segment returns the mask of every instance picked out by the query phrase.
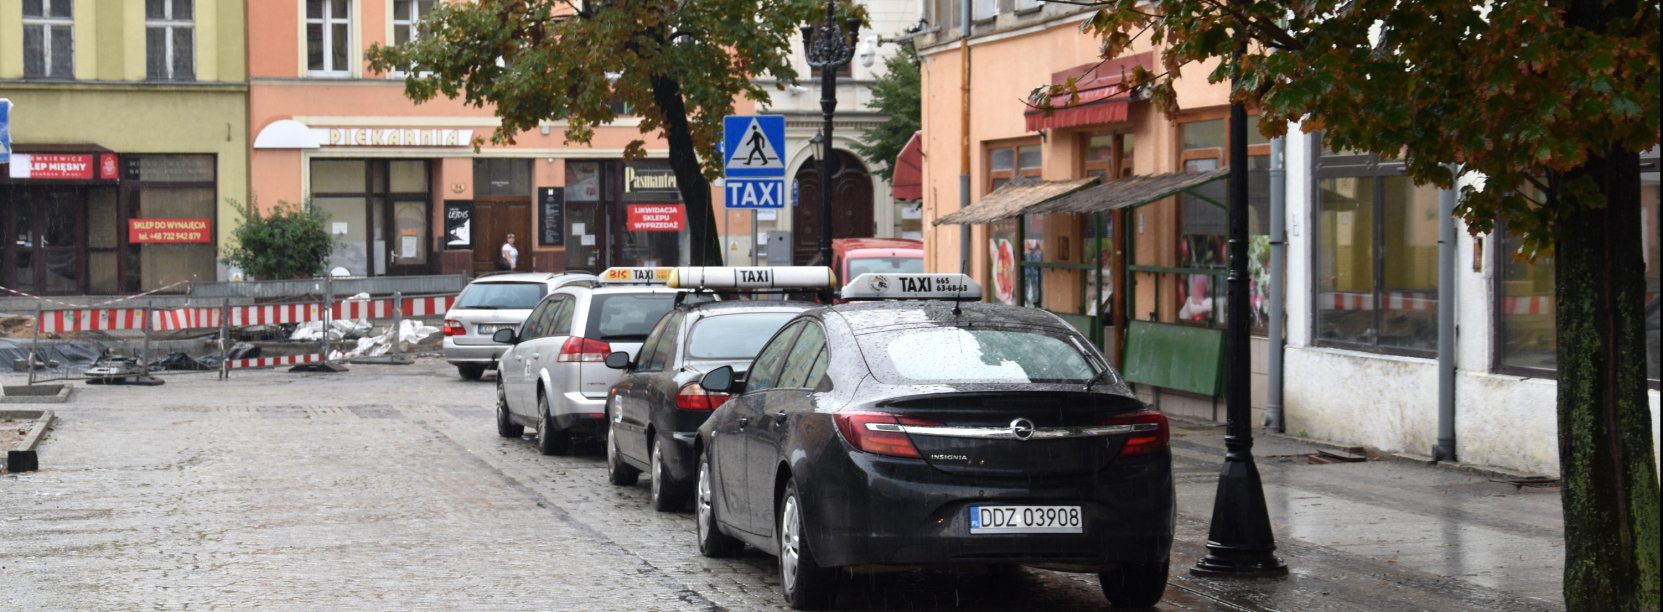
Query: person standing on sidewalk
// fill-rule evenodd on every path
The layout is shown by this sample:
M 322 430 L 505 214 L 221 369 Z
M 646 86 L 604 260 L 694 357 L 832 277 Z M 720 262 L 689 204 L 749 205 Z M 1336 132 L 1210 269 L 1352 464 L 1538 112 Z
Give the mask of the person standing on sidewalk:
M 499 269 L 504 270 L 513 270 L 517 268 L 518 250 L 514 245 L 515 239 L 514 234 L 510 233 L 506 236 L 505 241 L 500 250 L 499 265 Z

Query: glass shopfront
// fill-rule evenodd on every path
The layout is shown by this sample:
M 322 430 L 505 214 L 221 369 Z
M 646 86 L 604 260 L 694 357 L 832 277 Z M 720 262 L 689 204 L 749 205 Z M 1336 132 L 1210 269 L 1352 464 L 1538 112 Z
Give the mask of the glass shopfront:
M 429 185 L 429 162 L 425 160 L 388 160 L 314 159 L 310 165 L 312 202 L 328 216 L 328 225 L 337 242 L 328 264 L 331 269 L 342 268 L 354 276 L 412 275 L 430 273 L 432 260 L 431 201 Z

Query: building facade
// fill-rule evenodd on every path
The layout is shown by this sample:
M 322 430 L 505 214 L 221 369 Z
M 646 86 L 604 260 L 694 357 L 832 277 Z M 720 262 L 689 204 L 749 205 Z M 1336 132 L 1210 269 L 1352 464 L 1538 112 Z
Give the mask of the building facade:
M 969 271 L 983 285 L 987 300 L 1049 309 L 1097 340 L 1145 399 L 1171 413 L 1222 420 L 1223 324 L 1227 88 L 1198 77 L 1177 83 L 1179 114 L 1169 118 L 1117 84 L 1134 65 L 1154 66 L 1156 50 L 1144 44 L 1106 62 L 1098 56 L 1098 42 L 1078 31 L 1090 9 L 1024 0 L 973 0 L 968 38 L 962 38 L 959 0 L 929 0 L 919 44 L 923 56 L 922 211 L 929 270 L 958 271 L 962 226 L 969 225 Z M 1516 240 L 1502 233 L 1474 239 L 1459 225 L 1455 287 L 1439 287 L 1439 191 L 1406 178 L 1399 163 L 1329 151 L 1294 127 L 1282 144 L 1289 268 L 1284 289 L 1284 375 L 1277 381 L 1268 377 L 1269 280 L 1271 143 L 1249 129 L 1251 362 L 1254 410 L 1264 408 L 1271 385 L 1281 385 L 1285 431 L 1340 443 L 1426 456 L 1438 438 L 1437 302 L 1455 300 L 1460 335 L 1456 340 L 1456 457 L 1462 461 L 1546 474 L 1557 474 L 1551 261 L 1515 262 Z M 1658 173 L 1654 153 L 1645 170 L 1644 203 L 1650 392 L 1655 436 L 1657 421 Z M 1036 87 L 1071 82 L 1078 95 L 1054 98 L 1049 112 L 1024 103 Z M 968 174 L 970 206 L 960 209 L 960 172 Z M 968 110 L 959 102 L 968 73 Z M 1211 67 L 1199 66 L 1186 73 L 1205 76 Z
M 181 281 L 214 281 L 223 276 L 218 253 L 237 219 L 231 202 L 247 199 L 248 164 L 245 22 L 242 0 L 0 0 L 0 97 L 11 100 L 12 161 L 0 169 L 0 285 L 31 294 L 118 294 L 160 289 L 182 290 Z
M 339 243 L 329 264 L 353 275 L 476 274 L 496 269 L 501 245 L 513 233 L 520 256 L 516 270 L 596 270 L 613 265 L 676 265 L 688 260 L 687 213 L 667 160 L 667 148 L 657 134 L 641 134 L 638 119 L 627 117 L 597 130 L 589 147 L 565 143 L 563 124 L 553 121 L 515 137 L 515 145 L 486 144 L 476 154 L 471 141 L 488 137 L 500 123 L 489 111 L 442 98 L 418 105 L 404 97 L 403 75 L 374 73 L 364 56 L 371 44 L 395 44 L 421 35 L 419 23 L 438 0 L 322 0 L 249 2 L 251 27 L 249 120 L 253 195 L 265 206 L 309 200 L 326 212 Z M 625 162 L 622 155 L 629 141 L 645 138 L 648 159 Z

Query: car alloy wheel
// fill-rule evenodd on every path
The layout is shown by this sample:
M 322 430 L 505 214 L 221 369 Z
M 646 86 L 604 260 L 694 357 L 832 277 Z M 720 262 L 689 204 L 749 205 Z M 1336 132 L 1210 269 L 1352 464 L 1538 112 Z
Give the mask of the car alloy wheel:
M 743 544 L 735 538 L 721 532 L 717 525 L 714 507 L 715 492 L 710 470 L 710 464 L 705 453 L 699 454 L 696 490 L 696 529 L 700 551 L 703 556 L 713 558 L 724 558 L 736 556 L 742 549 Z
M 794 479 L 788 481 L 780 503 L 778 538 L 782 588 L 788 604 L 795 609 L 816 609 L 825 607 L 831 603 L 836 595 L 837 570 L 819 567 L 806 538 L 808 530 L 804 512 Z
M 496 412 L 496 423 L 499 436 L 506 438 L 517 438 L 522 436 L 524 432 L 523 426 L 513 422 L 509 414 L 505 390 L 500 378 L 496 386 L 497 397 Z
M 654 439 L 649 450 L 649 458 L 651 485 L 651 498 L 654 509 L 663 512 L 681 510 L 685 505 L 686 495 L 679 483 L 672 482 L 667 467 L 664 462 L 662 450 L 664 444 Z
M 539 392 L 538 403 L 540 416 L 536 433 L 539 451 L 544 455 L 565 455 L 569 453 L 571 441 L 569 432 L 557 429 L 550 413 L 546 395 Z

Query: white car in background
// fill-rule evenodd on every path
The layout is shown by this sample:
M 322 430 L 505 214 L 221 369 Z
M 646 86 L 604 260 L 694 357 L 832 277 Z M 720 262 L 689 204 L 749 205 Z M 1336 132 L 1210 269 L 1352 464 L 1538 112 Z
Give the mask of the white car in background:
M 443 331 L 443 353 L 448 363 L 456 366 L 461 377 L 467 380 L 479 380 L 486 370 L 496 369 L 498 358 L 507 347 L 492 341 L 492 334 L 499 329 L 517 329 L 542 299 L 558 288 L 570 286 L 594 286 L 597 276 L 584 272 L 563 272 L 559 273 L 507 273 L 482 276 L 466 286 L 444 318 Z

